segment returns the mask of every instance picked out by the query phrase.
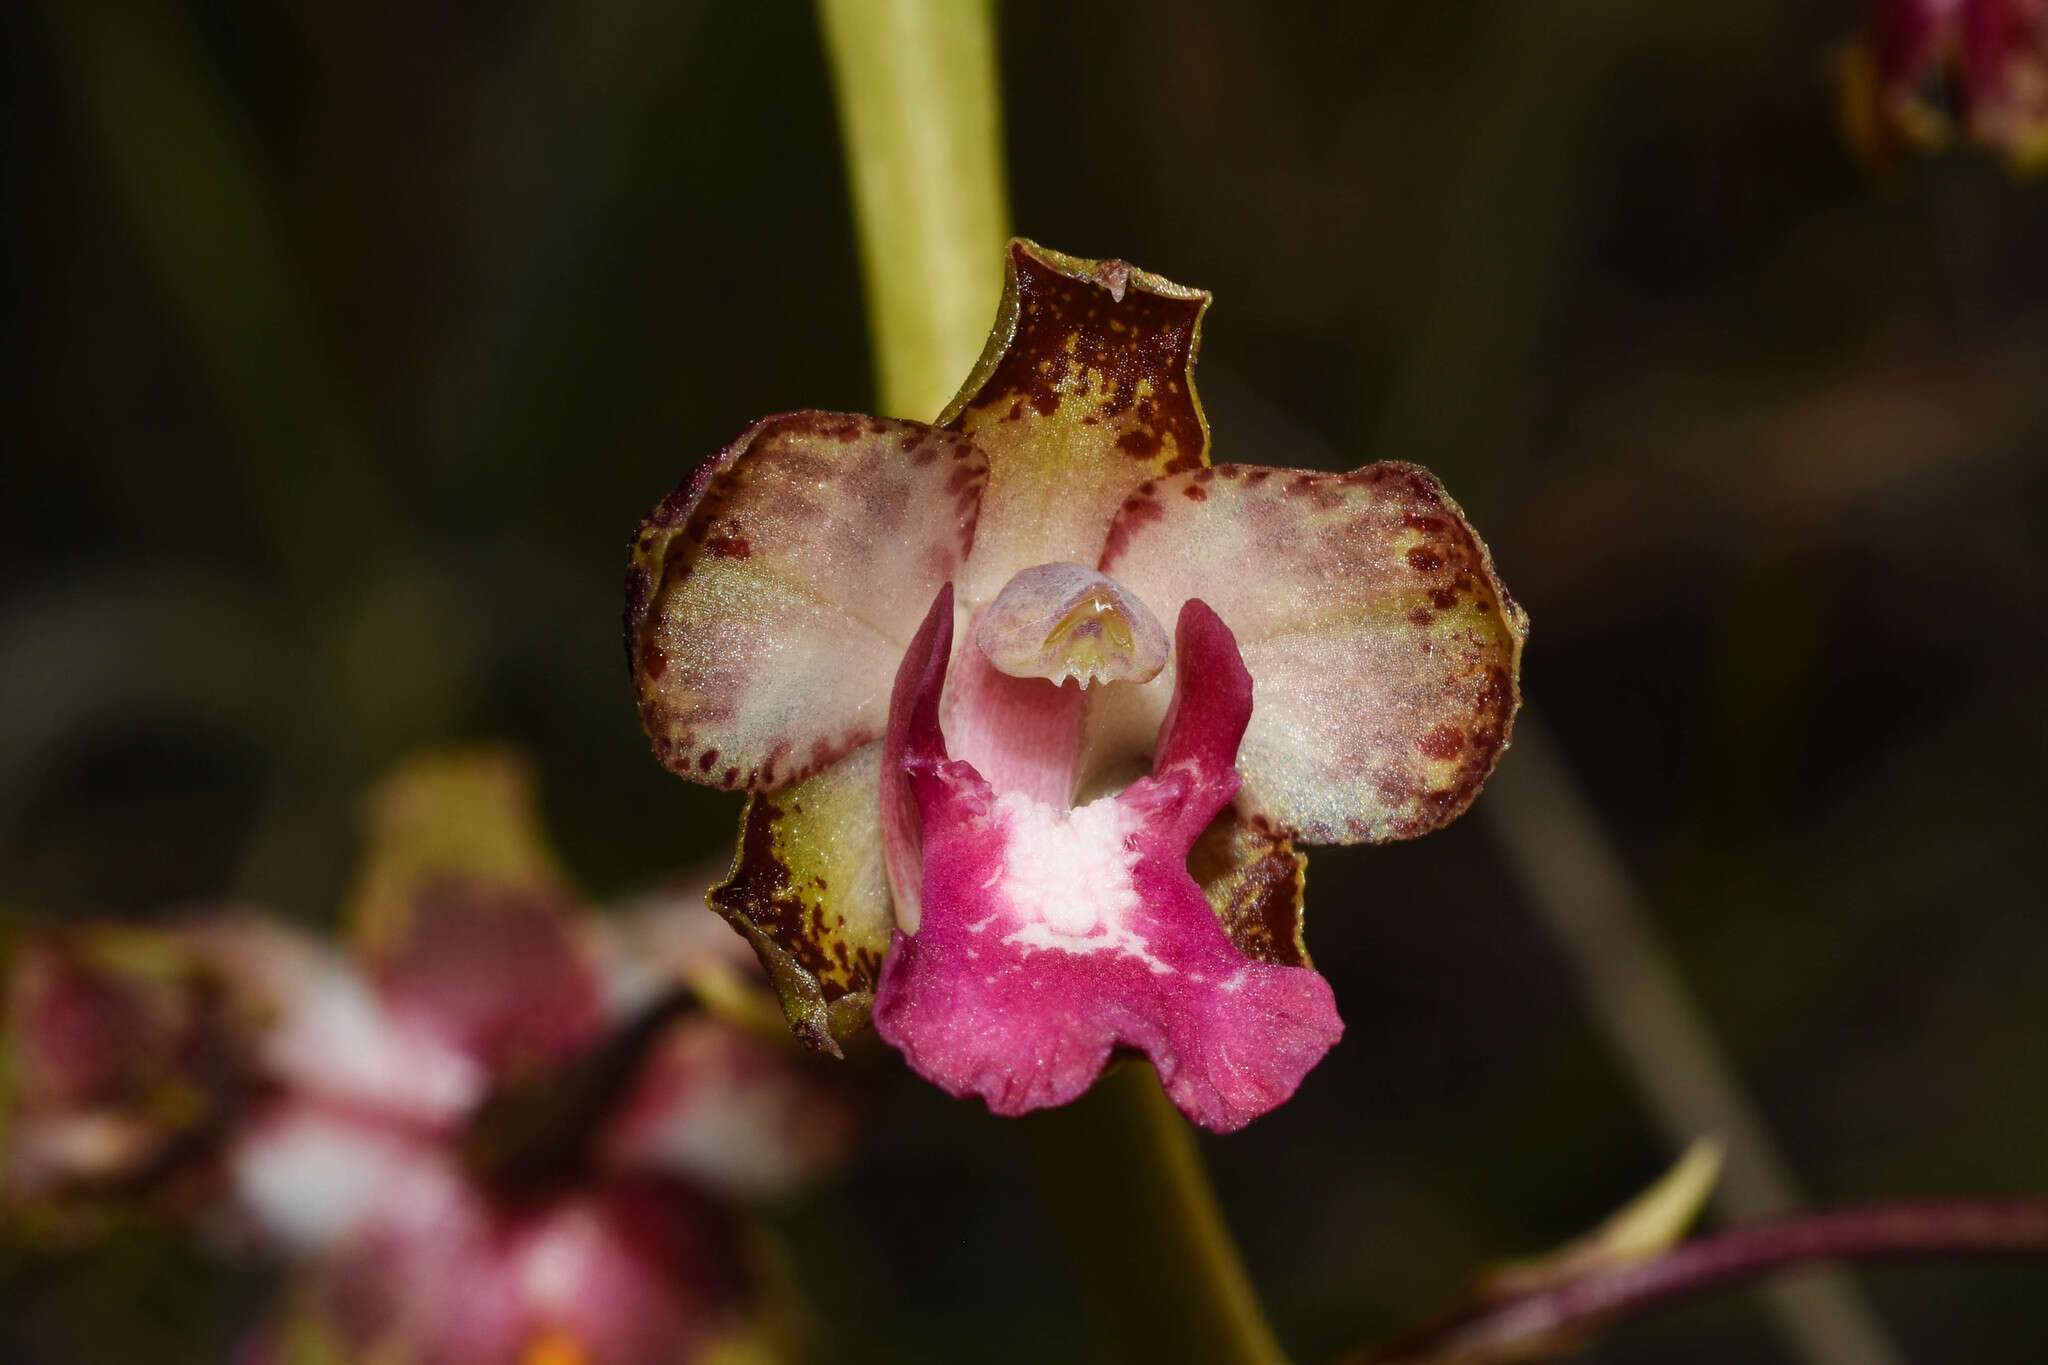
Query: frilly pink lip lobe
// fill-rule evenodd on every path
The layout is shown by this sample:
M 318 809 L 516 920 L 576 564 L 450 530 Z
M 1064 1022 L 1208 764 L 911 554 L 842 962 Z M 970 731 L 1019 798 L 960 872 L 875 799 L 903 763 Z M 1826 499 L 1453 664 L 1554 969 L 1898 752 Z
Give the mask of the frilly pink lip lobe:
M 937 715 L 953 635 L 951 589 L 941 592 L 900 672 L 891 719 L 899 770 L 916 803 L 922 834 L 921 919 L 915 934 L 897 932 L 875 997 L 875 1026 L 918 1072 L 955 1095 L 980 1095 L 995 1113 L 1011 1115 L 1066 1103 L 1086 1091 L 1119 1046 L 1146 1053 L 1174 1102 L 1195 1121 L 1218 1131 L 1233 1131 L 1286 1099 L 1342 1032 L 1328 984 L 1311 970 L 1250 961 L 1232 944 L 1187 868 L 1188 850 L 1238 786 L 1234 751 L 1250 715 L 1252 686 L 1227 627 L 1199 600 L 1184 605 L 1176 634 L 1178 686 L 1155 750 L 1154 772 L 1118 793 L 1072 810 L 994 789 L 971 765 L 949 759 Z

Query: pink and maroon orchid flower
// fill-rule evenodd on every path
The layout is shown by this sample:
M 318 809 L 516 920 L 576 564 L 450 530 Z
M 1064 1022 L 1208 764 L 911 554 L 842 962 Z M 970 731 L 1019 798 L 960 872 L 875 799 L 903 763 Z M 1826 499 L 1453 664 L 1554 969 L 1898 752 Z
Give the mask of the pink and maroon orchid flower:
M 1465 810 L 1510 739 L 1525 622 L 1458 507 L 1426 470 L 1389 462 L 1341 475 L 1211 463 L 1192 370 L 1208 296 L 1114 261 L 1082 262 L 1021 241 L 1011 244 L 1004 301 L 987 354 L 936 425 L 807 411 L 757 421 L 659 505 L 637 533 L 628 584 L 627 647 L 644 728 L 663 764 L 694 781 L 749 793 L 734 869 L 709 900 L 757 948 L 799 1036 L 826 1052 L 870 1020 L 923 1076 L 1010 1115 L 1075 1099 L 1120 1048 L 1145 1053 L 1183 1112 L 1211 1129 L 1233 1130 L 1284 1100 L 1342 1032 L 1328 984 L 1311 968 L 1302 935 L 1303 843 L 1380 842 L 1429 832 Z

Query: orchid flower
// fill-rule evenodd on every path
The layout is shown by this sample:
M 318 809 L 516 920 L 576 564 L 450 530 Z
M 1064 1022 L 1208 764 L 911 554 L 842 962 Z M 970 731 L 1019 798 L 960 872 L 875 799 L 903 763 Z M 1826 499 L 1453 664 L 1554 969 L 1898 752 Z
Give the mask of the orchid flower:
M 160 1163 L 171 1142 L 139 1118 L 170 1083 L 193 1072 L 194 1040 L 230 1035 L 233 1105 L 205 1109 L 207 1197 L 187 1201 L 206 1228 L 297 1267 L 298 1293 L 244 1353 L 246 1365 L 306 1359 L 446 1365 L 663 1365 L 715 1358 L 775 1359 L 763 1270 L 737 1203 L 787 1191 L 838 1157 L 850 1136 L 846 1105 L 785 1042 L 757 1038 L 691 1001 L 729 1002 L 757 989 L 758 968 L 745 948 L 701 909 L 706 877 L 607 917 L 583 913 L 542 840 L 529 779 L 510 759 L 480 754 L 413 765 L 387 782 L 373 799 L 371 854 L 353 899 L 354 952 L 250 913 L 217 913 L 148 934 L 151 949 L 123 948 L 125 994 L 111 994 L 106 963 L 54 945 L 18 960 L 9 999 L 17 1063 L 34 1060 L 9 1146 L 15 1185 L 56 1165 L 101 1178 Z M 208 1029 L 195 1000 L 234 1001 L 238 1030 Z M 68 1075 L 69 1092 L 43 1095 Z
M 828 1053 L 869 1019 L 924 1077 L 1006 1115 L 1064 1103 L 1083 1092 L 1119 1048 L 1148 1055 L 1171 1098 L 1198 1124 L 1230 1131 L 1284 1100 L 1342 1031 L 1327 982 L 1313 971 L 1302 938 L 1303 843 L 1377 842 L 1427 833 L 1465 810 L 1510 739 L 1525 622 L 1458 507 L 1424 469 L 1387 462 L 1340 475 L 1211 462 L 1192 370 L 1208 296 L 1115 261 L 1085 262 L 1018 240 L 1008 248 L 1006 291 L 988 351 L 936 424 L 807 411 L 758 420 L 658 505 L 635 537 L 627 588 L 626 643 L 643 725 L 660 760 L 680 776 L 749 794 L 733 869 L 709 900 L 760 953 L 798 1035 Z
M 1946 139 L 1951 111 L 1974 141 L 2002 150 L 2017 167 L 2034 168 L 2048 161 L 2048 0 L 1871 0 L 1865 37 L 1848 52 L 1842 71 L 1843 112 L 1851 140 L 1874 162 L 1890 162 L 1904 146 L 1932 146 Z
M 679 1019 L 654 994 L 661 979 L 713 977 L 734 970 L 726 944 L 666 931 L 676 903 L 611 924 L 580 913 L 540 842 L 525 781 L 498 759 L 426 766 L 392 779 L 375 800 L 376 847 L 358 899 L 359 953 L 351 959 L 276 932 L 227 938 L 286 1005 L 263 1049 L 276 1094 L 229 1158 L 239 1211 L 256 1234 L 310 1266 L 293 1333 L 315 1326 L 348 1360 L 399 1358 L 425 1365 L 524 1365 L 545 1361 L 664 1365 L 699 1359 L 746 1331 L 755 1287 L 729 1200 L 783 1191 L 833 1158 L 848 1135 L 844 1109 L 768 1045 L 702 1012 Z M 658 940 L 665 960 L 650 964 L 643 950 Z

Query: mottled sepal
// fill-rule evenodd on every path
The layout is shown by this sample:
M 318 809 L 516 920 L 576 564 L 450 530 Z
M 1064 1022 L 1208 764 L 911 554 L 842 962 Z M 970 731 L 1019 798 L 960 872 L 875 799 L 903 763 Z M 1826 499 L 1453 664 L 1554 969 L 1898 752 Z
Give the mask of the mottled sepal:
M 879 805 L 881 743 L 868 743 L 815 775 L 776 793 L 757 793 L 748 800 L 732 872 L 706 898 L 754 947 L 779 995 L 793 1031 L 808 1047 L 837 1056 L 842 1042 L 865 1026 L 892 926 L 891 903 L 883 856 Z
M 1304 892 L 1307 857 L 1288 840 L 1252 827 L 1227 809 L 1213 821 L 1189 852 L 1188 867 L 1237 949 L 1252 960 L 1296 967 L 1313 967 L 1305 942 Z
M 896 934 L 875 1001 L 876 1028 L 918 1072 L 955 1095 L 979 1095 L 994 1112 L 1009 1115 L 1066 1103 L 1085 1091 L 1120 1046 L 1149 1056 L 1168 1095 L 1195 1123 L 1231 1131 L 1283 1101 L 1341 1033 L 1328 985 L 1312 971 L 1250 960 L 1233 945 L 1187 867 L 1189 850 L 1237 785 L 1230 761 L 1252 706 L 1252 686 L 1223 623 L 1198 601 L 1184 606 L 1176 633 L 1180 687 L 1158 739 L 1154 772 L 1117 794 L 1072 810 L 1014 791 L 998 794 L 971 764 L 950 759 L 938 724 L 938 699 L 950 644 L 950 603 L 944 594 L 934 603 L 926 657 L 906 657 L 902 677 L 918 680 L 901 760 L 916 797 L 923 830 L 923 909 L 916 934 Z
M 1208 296 L 1115 260 L 1084 261 L 1018 239 L 1008 247 L 1006 290 L 988 349 L 939 423 L 970 435 L 989 460 L 988 484 L 982 499 L 983 527 L 961 581 L 962 603 L 971 611 L 985 604 L 1021 569 L 1048 562 L 1094 563 L 1114 513 L 1131 490 L 1149 478 L 1207 463 L 1208 428 L 1193 387 L 1192 370 Z
M 681 776 L 723 789 L 771 790 L 812 774 L 882 733 L 895 666 L 938 586 L 952 577 L 973 541 L 986 463 L 970 440 L 920 424 L 805 411 L 761 420 L 700 468 L 654 510 L 635 536 L 627 583 L 626 646 L 643 728 L 662 763 Z
M 1451 821 L 1469 805 L 1511 739 L 1527 620 L 1498 579 L 1487 549 L 1433 475 L 1415 466 L 1386 462 L 1341 475 L 1227 465 L 1189 471 L 1147 484 L 1121 508 L 1101 565 L 1164 615 L 1191 598 L 1206 601 L 1229 623 L 1257 686 L 1257 703 L 1237 757 L 1244 781 L 1236 802 L 1239 813 L 1260 828 L 1311 843 L 1380 842 L 1423 834 Z M 1092 732 L 1084 768 L 1113 763 L 1141 743 L 1164 701 L 1163 679 L 1127 698 L 1118 722 Z

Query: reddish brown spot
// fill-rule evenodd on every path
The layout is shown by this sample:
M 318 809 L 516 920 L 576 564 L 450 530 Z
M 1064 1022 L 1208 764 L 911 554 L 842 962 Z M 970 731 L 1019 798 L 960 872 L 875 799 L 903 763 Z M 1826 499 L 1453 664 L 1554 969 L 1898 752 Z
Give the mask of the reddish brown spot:
M 746 537 L 723 532 L 708 539 L 705 543 L 705 548 L 713 557 L 723 558 L 744 559 L 751 555 L 751 546 Z
M 1198 483 L 1190 483 L 1182 488 L 1183 495 L 1190 500 L 1198 503 L 1206 501 L 1208 496 L 1206 489 Z
M 1456 606 L 1459 596 L 1454 588 L 1434 588 L 1430 593 L 1432 604 L 1439 610 L 1449 610 Z
M 719 750 L 715 748 L 709 748 L 699 757 L 697 765 L 701 772 L 709 772 L 715 765 L 719 756 Z
M 1412 568 L 1421 573 L 1431 573 L 1444 566 L 1442 557 L 1429 547 L 1418 545 L 1410 549 L 1406 555 L 1407 561 Z
M 1157 431 L 1149 427 L 1137 427 L 1123 432 L 1116 441 L 1117 448 L 1135 459 L 1146 460 L 1156 457 L 1162 447 L 1162 439 Z
M 1106 570 L 1127 548 L 1131 538 L 1143 525 L 1164 519 L 1165 510 L 1158 500 L 1147 492 L 1142 491 L 1125 502 L 1111 526 L 1099 563 Z
M 721 784 L 728 789 L 737 788 L 740 784 L 740 769 L 735 766 L 729 766 L 724 771 Z
M 1416 744 L 1425 756 L 1438 760 L 1449 760 L 1455 758 L 1464 748 L 1464 734 L 1456 727 L 1445 723 L 1435 727 Z
M 650 682 L 657 681 L 664 675 L 668 662 L 667 654 L 656 641 L 649 639 L 643 647 L 640 663 L 642 675 Z
M 1422 608 L 1415 608 L 1409 612 L 1408 619 L 1411 624 L 1419 628 L 1425 628 L 1433 624 L 1434 616 L 1430 610 Z
M 1262 484 L 1270 478 L 1273 472 L 1272 468 L 1261 466 L 1253 466 L 1243 471 L 1244 482 L 1249 486 L 1256 486 Z

